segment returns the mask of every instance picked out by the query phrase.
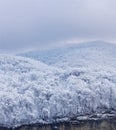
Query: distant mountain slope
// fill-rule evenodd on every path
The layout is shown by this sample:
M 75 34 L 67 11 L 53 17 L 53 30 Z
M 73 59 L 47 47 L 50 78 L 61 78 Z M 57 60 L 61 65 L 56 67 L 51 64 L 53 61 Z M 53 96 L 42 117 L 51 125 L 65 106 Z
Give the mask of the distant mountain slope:
M 65 67 L 64 68 L 68 66 L 70 67 L 85 66 L 92 66 L 90 67 L 99 66 L 107 66 L 116 67 L 116 46 L 115 44 L 111 44 L 106 42 L 98 41 L 93 41 L 95 42 L 91 42 L 74 45 L 66 46 L 68 47 L 58 48 L 50 49 L 42 51 L 34 51 L 21 54 L 19 54 L 19 55 L 32 58 L 38 60 L 39 60 L 47 64 L 61 67 Z

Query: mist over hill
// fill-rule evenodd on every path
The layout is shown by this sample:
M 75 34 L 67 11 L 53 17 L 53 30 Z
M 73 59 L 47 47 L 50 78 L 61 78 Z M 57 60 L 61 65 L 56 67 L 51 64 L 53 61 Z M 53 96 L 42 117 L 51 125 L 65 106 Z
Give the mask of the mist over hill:
M 49 65 L 57 66 L 62 67 L 72 67 L 85 66 L 92 67 L 96 66 L 101 67 L 99 66 L 103 67 L 107 66 L 112 67 L 116 67 L 116 45 L 107 42 L 99 41 L 92 41 L 94 42 L 89 42 L 72 45 L 68 45 L 64 47 L 55 48 L 46 50 L 36 51 L 38 50 L 28 52 L 26 53 L 19 54 L 19 55 L 31 58 L 37 60 L 41 61 Z

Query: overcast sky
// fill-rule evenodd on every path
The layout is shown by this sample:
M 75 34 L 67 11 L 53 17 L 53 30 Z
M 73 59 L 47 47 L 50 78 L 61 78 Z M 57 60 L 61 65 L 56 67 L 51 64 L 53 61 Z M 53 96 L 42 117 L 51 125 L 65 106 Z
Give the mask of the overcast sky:
M 56 44 L 62 43 L 62 41 L 81 40 L 91 40 L 95 39 L 109 41 L 116 41 L 116 0 L 0 0 L 0 49 L 2 50 L 6 50 L 11 51 L 19 49 L 33 47 L 38 46 L 39 48 L 43 46 L 58 45 Z

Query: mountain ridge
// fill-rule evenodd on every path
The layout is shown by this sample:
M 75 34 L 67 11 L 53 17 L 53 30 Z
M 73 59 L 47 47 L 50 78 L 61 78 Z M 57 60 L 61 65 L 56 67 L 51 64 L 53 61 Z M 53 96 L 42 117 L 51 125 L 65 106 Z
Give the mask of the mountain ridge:
M 63 62 L 67 62 L 68 65 L 72 67 L 71 63 L 76 62 L 75 66 L 79 66 L 78 65 L 80 61 L 80 64 L 94 64 L 98 62 L 97 66 L 98 65 L 102 65 L 101 66 L 110 64 L 110 65 L 116 67 L 115 64 L 114 62 L 113 65 L 110 63 L 115 61 L 116 63 L 116 45 L 106 42 L 101 42 L 97 41 L 95 42 L 91 42 L 85 43 L 74 45 L 67 46 L 62 48 L 58 48 L 50 49 L 42 51 L 33 51 L 28 53 L 18 54 L 25 57 L 33 58 L 31 59 L 39 60 L 49 65 L 53 65 L 58 66 L 56 65 L 61 66 L 58 64 L 64 65 L 64 67 L 68 66 Z M 60 63 L 57 62 L 61 61 L 60 62 Z

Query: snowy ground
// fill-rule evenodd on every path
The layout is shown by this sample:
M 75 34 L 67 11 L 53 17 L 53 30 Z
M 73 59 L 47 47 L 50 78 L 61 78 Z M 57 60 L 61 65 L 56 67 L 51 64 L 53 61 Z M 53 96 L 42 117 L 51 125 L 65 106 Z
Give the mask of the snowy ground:
M 116 46 L 111 44 L 105 44 L 100 45 L 96 43 L 94 46 L 91 44 L 86 44 L 80 45 L 76 48 L 74 47 L 70 47 L 62 51 L 59 56 L 58 51 L 50 51 L 48 59 L 44 59 L 46 55 L 45 54 L 41 57 L 41 61 L 45 60 L 47 64 L 38 61 L 39 53 L 36 52 L 36 58 L 30 55 L 33 53 L 28 53 L 28 56 L 37 60 L 30 59 L 25 57 L 4 55 L 0 55 L 0 125 L 9 127 L 13 127 L 18 126 L 23 124 L 36 123 L 45 123 L 52 122 L 56 120 L 64 119 L 68 119 L 72 118 L 76 116 L 82 118 L 82 115 L 91 115 L 100 113 L 104 113 L 106 111 L 110 112 L 112 111 L 116 111 L 116 56 Z

